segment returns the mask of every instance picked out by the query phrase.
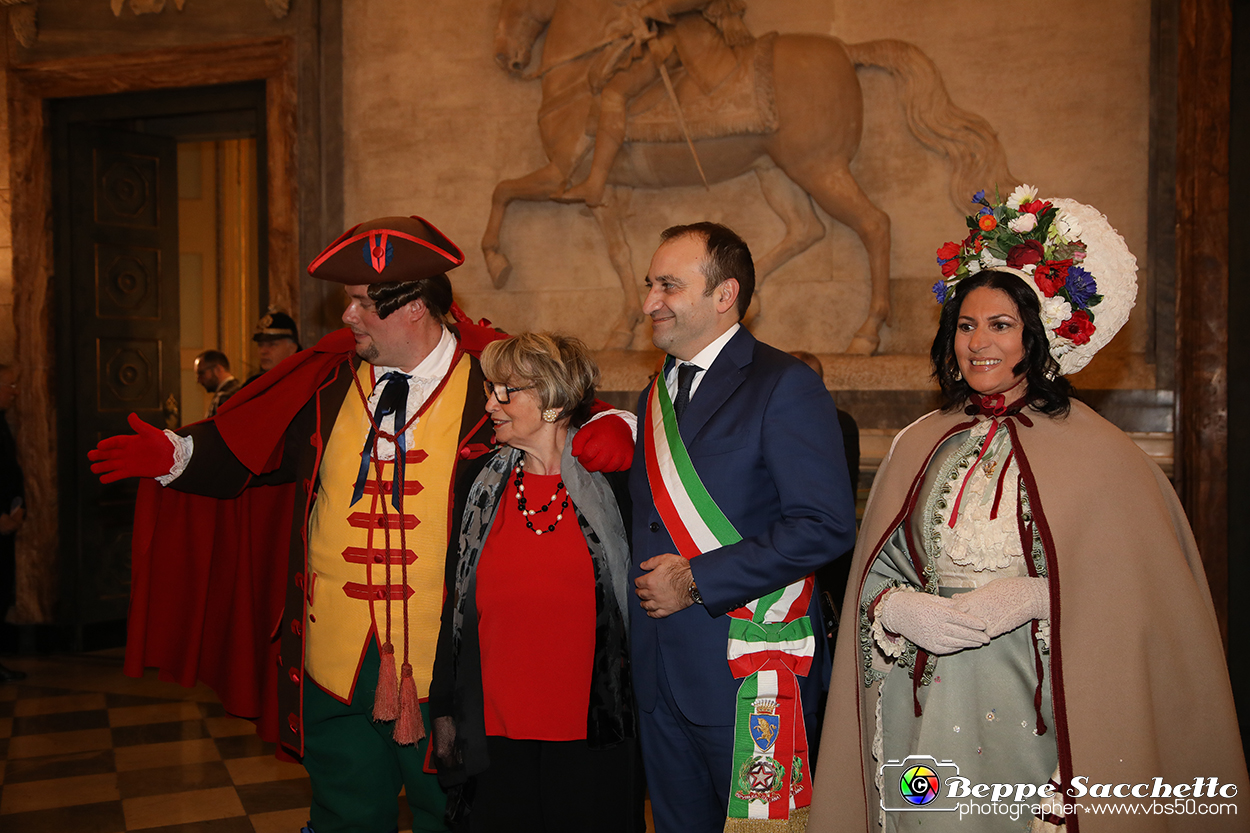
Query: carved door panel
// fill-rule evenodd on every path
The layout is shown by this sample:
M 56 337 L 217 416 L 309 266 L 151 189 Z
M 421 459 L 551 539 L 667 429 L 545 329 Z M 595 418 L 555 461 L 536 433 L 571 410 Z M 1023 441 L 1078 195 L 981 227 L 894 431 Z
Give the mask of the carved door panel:
M 103 437 L 130 431 L 126 417 L 132 412 L 159 428 L 178 427 L 179 372 L 178 222 L 176 141 L 169 137 L 123 132 L 78 124 L 69 126 L 67 212 L 70 224 L 68 246 L 69 280 L 58 280 L 61 304 L 68 305 L 71 325 L 60 355 L 71 358 L 70 379 L 62 378 L 60 408 L 73 408 L 73 435 L 61 437 L 76 464 L 61 469 L 75 472 L 76 499 L 63 503 L 63 551 L 72 561 L 61 573 L 73 586 L 62 586 L 63 621 L 78 624 L 125 619 L 130 587 L 130 546 L 136 481 L 131 480 L 104 486 L 89 472 L 85 454 Z

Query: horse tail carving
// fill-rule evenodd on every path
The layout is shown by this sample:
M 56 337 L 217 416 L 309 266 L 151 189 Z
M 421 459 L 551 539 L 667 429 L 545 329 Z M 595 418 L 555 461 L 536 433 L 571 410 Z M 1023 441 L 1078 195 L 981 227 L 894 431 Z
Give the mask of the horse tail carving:
M 914 135 L 929 148 L 946 156 L 952 165 L 950 190 L 951 200 L 962 210 L 973 193 L 980 189 L 997 187 L 1008 191 L 1020 183 L 1009 171 L 1005 152 L 994 130 L 985 119 L 954 104 L 933 61 L 913 44 L 897 40 L 885 39 L 844 46 L 854 65 L 880 68 L 890 72 L 899 84 L 909 126 Z

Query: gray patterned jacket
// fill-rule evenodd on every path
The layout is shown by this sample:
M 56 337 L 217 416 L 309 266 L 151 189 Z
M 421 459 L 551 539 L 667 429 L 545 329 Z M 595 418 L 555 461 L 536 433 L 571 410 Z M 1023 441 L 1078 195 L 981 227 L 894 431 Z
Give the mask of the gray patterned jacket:
M 475 595 L 477 562 L 507 487 L 509 473 L 524 453 L 505 446 L 490 456 L 471 487 L 462 516 L 454 591 L 445 601 L 431 688 L 431 704 L 451 702 L 451 714 L 431 713 L 436 763 L 444 786 L 459 784 L 488 767 Z M 627 472 L 605 474 L 588 472 L 571 456 L 572 430 L 562 455 L 561 472 L 593 561 L 596 592 L 595 644 L 586 738 L 593 749 L 611 746 L 636 736 L 634 702 L 629 670 L 628 619 L 632 595 L 628 589 L 630 509 Z

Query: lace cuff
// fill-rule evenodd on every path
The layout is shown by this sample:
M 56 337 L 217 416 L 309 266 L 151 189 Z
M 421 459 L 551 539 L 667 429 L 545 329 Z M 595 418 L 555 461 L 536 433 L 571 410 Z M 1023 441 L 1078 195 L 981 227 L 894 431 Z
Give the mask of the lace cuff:
M 635 444 L 637 441 L 637 428 L 638 420 L 636 415 L 632 412 L 616 409 L 609 409 L 596 413 L 587 420 L 587 425 L 601 418 L 612 416 L 620 417 L 630 428 Z
M 167 486 L 174 480 L 181 475 L 189 463 L 194 449 L 193 438 L 180 436 L 169 430 L 165 430 L 165 435 L 172 442 L 174 454 L 174 461 L 169 473 L 155 478 L 160 485 Z
M 874 641 L 885 656 L 892 659 L 900 657 L 905 651 L 907 647 L 907 640 L 902 636 L 892 634 L 886 630 L 876 612 L 880 610 L 888 598 L 896 592 L 916 592 L 912 588 L 899 586 L 889 588 L 882 593 L 875 603 L 871 631 Z

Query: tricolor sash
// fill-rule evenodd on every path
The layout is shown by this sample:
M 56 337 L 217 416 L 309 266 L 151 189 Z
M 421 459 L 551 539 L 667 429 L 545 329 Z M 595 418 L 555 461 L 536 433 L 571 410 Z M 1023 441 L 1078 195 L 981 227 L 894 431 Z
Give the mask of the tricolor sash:
M 811 798 L 811 785 L 803 712 L 796 675 L 807 675 L 815 652 L 815 640 L 807 610 L 815 584 L 812 574 L 731 612 L 727 656 L 734 678 L 744 678 L 737 696 L 733 759 L 726 833 L 756 830 L 804 831 Z M 679 432 L 671 399 L 661 373 L 656 377 L 648 397 L 644 452 L 648 479 L 658 511 L 680 554 L 688 559 L 743 539 L 709 494 L 692 463 Z

